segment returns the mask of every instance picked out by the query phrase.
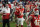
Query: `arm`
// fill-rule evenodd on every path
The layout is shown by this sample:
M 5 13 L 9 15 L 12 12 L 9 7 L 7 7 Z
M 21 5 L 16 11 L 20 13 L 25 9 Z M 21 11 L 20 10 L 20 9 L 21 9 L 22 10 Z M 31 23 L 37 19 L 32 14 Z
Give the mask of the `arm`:
M 0 14 L 5 15 L 7 15 L 5 13 L 5 9 L 3 8 L 1 12 L 0 13 Z
M 3 8 L 2 11 L 1 10 L 0 14 L 3 14 Z
M 15 21 L 17 24 L 17 16 L 15 14 Z
M 16 21 L 17 17 L 15 14 L 15 19 Z
M 33 9 L 31 9 L 30 14 L 29 12 L 28 17 L 33 11 Z
M 15 21 L 17 18 L 17 13 L 15 11 L 14 15 L 15 13 Z

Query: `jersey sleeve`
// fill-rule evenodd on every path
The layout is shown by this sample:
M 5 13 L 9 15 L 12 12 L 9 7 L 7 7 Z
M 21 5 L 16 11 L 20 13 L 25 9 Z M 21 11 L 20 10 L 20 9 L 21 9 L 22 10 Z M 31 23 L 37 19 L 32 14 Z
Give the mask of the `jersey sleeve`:
M 30 15 L 29 18 L 31 17 L 32 19 L 34 16 L 35 15 Z

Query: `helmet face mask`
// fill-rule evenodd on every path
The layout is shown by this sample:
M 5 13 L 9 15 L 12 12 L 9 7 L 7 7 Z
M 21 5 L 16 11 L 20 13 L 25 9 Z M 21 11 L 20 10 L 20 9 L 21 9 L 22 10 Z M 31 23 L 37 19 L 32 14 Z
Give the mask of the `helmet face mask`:
M 35 11 L 35 15 L 39 15 L 39 11 L 37 11 L 39 10 Z

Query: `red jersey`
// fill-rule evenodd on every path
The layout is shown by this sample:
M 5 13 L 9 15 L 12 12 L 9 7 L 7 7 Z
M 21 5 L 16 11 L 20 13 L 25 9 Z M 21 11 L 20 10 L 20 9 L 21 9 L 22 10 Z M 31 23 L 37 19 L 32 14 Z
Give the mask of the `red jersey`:
M 16 10 L 15 15 L 18 15 L 17 17 L 20 18 L 24 17 L 23 16 L 23 15 L 24 8 L 20 9 L 21 8 L 17 9 L 19 11 L 17 12 Z M 21 12 L 22 15 L 19 15 Z
M 33 10 L 36 16 L 37 15 L 39 14 L 39 9 L 36 8 L 34 9 Z
M 15 15 L 17 15 L 17 17 L 20 13 L 19 9 L 17 7 L 16 10 Z
M 11 8 L 11 4 L 8 4 L 9 8 Z
M 10 17 L 10 8 L 5 8 L 7 7 L 3 8 L 1 12 L 3 12 L 2 18 L 5 19 L 9 19 Z
M 10 17 L 10 13 L 4 13 L 2 14 L 7 14 L 2 16 L 4 20 L 5 19 L 9 19 Z
M 39 9 L 35 8 L 34 11 L 38 11 L 37 10 L 39 11 Z
M 31 8 L 31 5 L 25 5 L 26 9 L 26 12 L 30 12 Z
M 35 15 L 29 15 L 32 16 L 31 25 L 31 27 L 39 27 L 40 23 L 40 16 L 39 14 L 37 18 Z

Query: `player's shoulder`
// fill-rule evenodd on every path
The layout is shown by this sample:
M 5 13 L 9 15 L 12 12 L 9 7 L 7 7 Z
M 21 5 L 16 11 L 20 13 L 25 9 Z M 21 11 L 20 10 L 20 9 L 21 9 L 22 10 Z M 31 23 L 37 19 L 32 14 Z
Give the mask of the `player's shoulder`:
M 29 15 L 32 17 L 34 17 L 34 14 Z
M 16 10 L 19 10 L 19 8 L 16 8 Z

